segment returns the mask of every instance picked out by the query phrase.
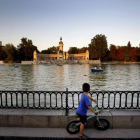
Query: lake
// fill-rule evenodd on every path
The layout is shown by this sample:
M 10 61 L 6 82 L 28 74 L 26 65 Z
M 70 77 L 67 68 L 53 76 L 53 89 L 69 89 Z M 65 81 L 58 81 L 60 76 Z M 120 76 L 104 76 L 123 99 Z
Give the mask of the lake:
M 61 66 L 53 65 L 48 66 L 46 65 L 18 65 L 18 68 L 14 68 L 14 66 L 12 65 L 0 65 L 0 90 L 19 90 L 30 91 L 28 90 L 37 91 L 65 91 L 67 87 L 69 91 L 77 91 L 82 90 L 82 84 L 86 82 L 90 84 L 91 86 L 91 90 L 94 91 L 135 91 L 140 90 L 140 64 L 102 64 L 103 72 L 91 72 L 91 68 L 94 68 L 94 65 L 88 64 L 81 64 L 83 65 L 75 64 L 65 64 Z

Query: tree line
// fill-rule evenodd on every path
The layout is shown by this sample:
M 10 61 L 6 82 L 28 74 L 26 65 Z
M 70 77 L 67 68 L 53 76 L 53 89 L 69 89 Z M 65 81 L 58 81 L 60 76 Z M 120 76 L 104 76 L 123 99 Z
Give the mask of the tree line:
M 105 58 L 113 61 L 140 61 L 140 47 L 132 47 L 130 41 L 129 41 L 127 45 L 128 46 L 118 46 L 111 44 L 110 46 L 110 50 L 108 58 Z
M 101 34 L 97 34 L 96 36 L 92 38 L 90 44 L 88 44 L 88 47 L 84 47 L 80 48 L 76 47 L 70 47 L 68 51 L 69 54 L 73 54 L 84 53 L 87 51 L 85 50 L 89 50 L 89 56 L 90 60 L 94 60 L 101 59 L 101 61 L 140 61 L 140 47 L 132 47 L 130 41 L 128 42 L 126 46 L 117 46 L 111 43 L 109 49 L 107 43 L 107 38 L 106 36 Z M 22 38 L 21 41 L 21 43 L 16 47 L 12 44 L 7 44 L 4 46 L 0 46 L 0 60 L 4 60 L 6 62 L 21 62 L 22 60 L 26 61 L 30 61 L 33 60 L 33 53 L 35 50 L 39 53 L 46 54 L 57 54 L 58 50 L 59 50 L 59 46 L 56 46 L 50 47 L 47 49 L 40 52 L 38 51 L 37 46 L 34 46 L 32 40 L 30 40 L 26 38 Z
M 4 46 L 0 46 L 0 60 L 4 60 L 6 62 L 21 62 L 22 60 L 24 61 L 28 61 L 33 60 L 33 53 L 36 49 L 37 52 L 39 52 L 36 46 L 34 46 L 32 40 L 30 40 L 26 38 L 22 38 L 21 41 L 21 43 L 16 47 L 12 44 L 7 44 Z

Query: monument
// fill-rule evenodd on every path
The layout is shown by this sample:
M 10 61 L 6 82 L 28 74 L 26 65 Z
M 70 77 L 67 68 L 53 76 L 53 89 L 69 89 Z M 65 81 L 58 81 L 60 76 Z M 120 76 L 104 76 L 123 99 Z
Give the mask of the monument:
M 63 45 L 62 37 L 60 37 L 59 46 L 58 52 L 54 54 L 45 54 L 37 53 L 35 50 L 33 56 L 34 63 L 39 64 L 51 62 L 52 62 L 56 63 L 55 62 L 59 63 L 63 62 L 61 63 L 66 63 L 67 61 L 71 61 L 76 63 L 80 61 L 87 61 L 88 63 L 89 57 L 89 52 L 87 49 L 85 53 L 71 54 L 67 53 L 69 52 L 64 52 L 63 49 L 64 43 Z
M 63 51 L 63 45 L 64 45 L 62 41 L 62 37 L 60 37 L 59 47 L 58 56 L 58 60 L 64 60 L 64 55 L 65 55 Z

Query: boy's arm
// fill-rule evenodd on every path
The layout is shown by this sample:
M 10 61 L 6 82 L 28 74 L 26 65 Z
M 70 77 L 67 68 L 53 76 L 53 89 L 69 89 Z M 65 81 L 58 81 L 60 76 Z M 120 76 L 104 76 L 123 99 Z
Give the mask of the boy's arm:
M 95 111 L 91 106 L 87 106 L 90 111 L 94 113 L 99 113 L 99 110 L 97 110 Z
M 95 102 L 96 103 L 98 101 L 89 96 L 89 98 L 90 100 Z

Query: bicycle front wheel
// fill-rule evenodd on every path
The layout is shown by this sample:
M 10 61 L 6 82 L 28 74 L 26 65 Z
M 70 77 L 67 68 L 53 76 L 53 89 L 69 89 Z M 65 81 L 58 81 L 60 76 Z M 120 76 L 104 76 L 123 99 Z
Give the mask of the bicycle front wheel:
M 94 125 L 96 129 L 101 130 L 105 130 L 109 128 L 110 124 L 108 120 L 101 118 L 99 118 L 99 122 L 97 119 L 94 124 Z
M 66 128 L 67 132 L 71 134 L 75 134 L 79 132 L 80 128 L 80 121 L 76 120 L 69 122 Z

